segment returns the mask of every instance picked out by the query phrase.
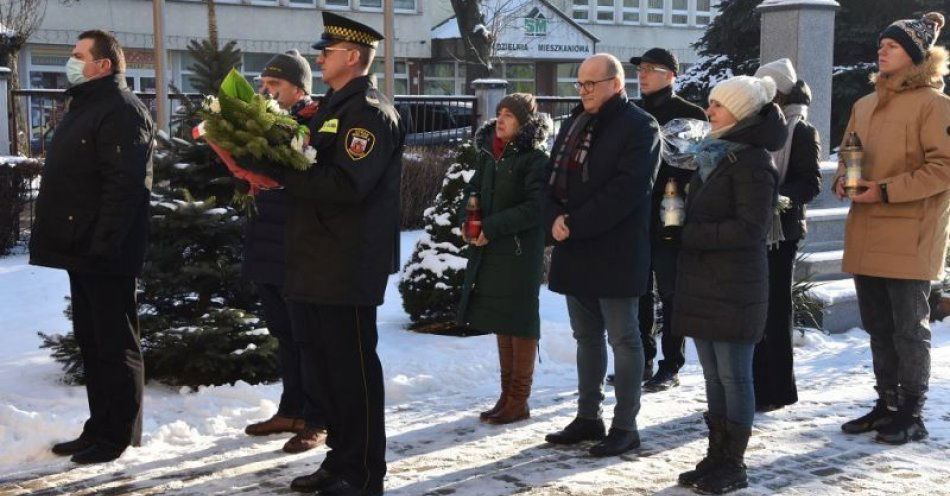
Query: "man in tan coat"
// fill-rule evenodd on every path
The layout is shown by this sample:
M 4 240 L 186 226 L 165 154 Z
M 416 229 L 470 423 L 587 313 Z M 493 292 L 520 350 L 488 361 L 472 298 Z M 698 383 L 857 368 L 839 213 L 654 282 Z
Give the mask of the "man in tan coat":
M 846 225 L 843 271 L 853 273 L 863 325 L 870 335 L 878 402 L 870 413 L 841 426 L 848 433 L 878 431 L 876 441 L 898 445 L 928 436 L 921 415 L 930 376 L 929 281 L 942 278 L 947 247 L 950 212 L 950 98 L 943 94 L 943 77 L 948 71 L 948 50 L 934 44 L 945 21 L 940 13 L 930 13 L 920 19 L 895 21 L 879 36 L 879 74 L 874 75 L 875 92 L 855 102 L 846 133 L 857 132 L 865 151 L 861 193 L 854 197 Z M 839 198 L 845 197 L 843 163 L 836 176 L 835 191 Z

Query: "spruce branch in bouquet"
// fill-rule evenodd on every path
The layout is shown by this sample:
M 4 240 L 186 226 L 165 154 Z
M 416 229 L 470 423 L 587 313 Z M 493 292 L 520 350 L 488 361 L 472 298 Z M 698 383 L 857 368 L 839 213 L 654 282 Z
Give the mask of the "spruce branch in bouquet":
M 248 170 L 240 164 L 264 164 L 301 171 L 308 169 L 316 159 L 316 150 L 309 146 L 309 128 L 300 124 L 287 112 L 281 109 L 276 101 L 267 96 L 257 94 L 243 76 L 233 69 L 222 83 L 217 96 L 207 95 L 198 114 L 203 121 L 195 130 L 195 136 L 204 138 L 225 163 L 233 175 L 248 182 L 250 186 L 249 194 L 253 196 L 259 190 L 279 187 L 278 183 L 269 177 Z M 247 198 L 237 200 L 247 205 Z

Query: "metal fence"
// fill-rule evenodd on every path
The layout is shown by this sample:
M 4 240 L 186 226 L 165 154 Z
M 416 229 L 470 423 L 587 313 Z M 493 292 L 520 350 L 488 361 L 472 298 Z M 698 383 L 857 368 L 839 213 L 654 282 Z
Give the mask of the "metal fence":
M 475 97 L 467 95 L 451 96 L 400 95 L 395 97 L 395 106 L 407 126 L 407 145 L 446 145 L 471 137 L 475 130 L 477 110 Z M 23 146 L 28 143 L 28 150 L 23 150 L 28 156 L 39 157 L 44 156 L 55 128 L 64 115 L 66 98 L 64 90 L 34 89 L 12 91 L 12 97 L 16 99 L 21 119 L 11 119 L 11 128 Z M 171 116 L 180 107 L 182 98 L 200 102 L 201 94 L 176 94 L 171 96 Z M 154 93 L 135 93 L 154 114 L 156 110 L 156 98 Z
M 538 105 L 539 112 L 547 113 L 553 121 L 554 127 L 552 135 L 556 136 L 559 130 L 561 123 L 570 116 L 571 112 L 576 106 L 580 104 L 580 97 L 537 96 L 535 98 Z M 550 139 L 553 143 L 553 137 Z

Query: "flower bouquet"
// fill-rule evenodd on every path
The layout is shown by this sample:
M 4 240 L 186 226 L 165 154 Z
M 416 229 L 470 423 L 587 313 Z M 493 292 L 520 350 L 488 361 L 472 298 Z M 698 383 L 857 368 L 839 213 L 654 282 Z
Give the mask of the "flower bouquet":
M 661 154 L 664 161 L 674 167 L 690 170 L 695 170 L 697 166 L 693 159 L 694 155 L 693 147 L 708 136 L 711 130 L 711 126 L 708 122 L 689 118 L 678 118 L 670 121 L 661 127 L 660 132 L 662 140 Z
M 223 81 L 217 96 L 207 95 L 198 114 L 202 121 L 193 131 L 194 139 L 204 138 L 229 169 L 233 175 L 248 182 L 252 196 L 262 189 L 271 189 L 281 187 L 278 183 L 269 177 L 250 171 L 240 165 L 242 161 L 249 163 L 263 162 L 274 166 L 305 170 L 311 167 L 316 157 L 316 150 L 309 145 L 309 130 L 306 125 L 301 125 L 287 112 L 281 109 L 276 101 L 267 96 L 258 94 L 241 74 L 232 69 Z

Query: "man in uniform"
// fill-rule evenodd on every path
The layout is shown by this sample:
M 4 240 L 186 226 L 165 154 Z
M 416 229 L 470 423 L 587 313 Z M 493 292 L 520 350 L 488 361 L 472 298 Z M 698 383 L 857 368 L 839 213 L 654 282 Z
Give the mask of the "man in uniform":
M 318 472 L 294 479 L 291 489 L 323 495 L 382 495 L 385 460 L 384 396 L 382 370 L 377 353 L 376 307 L 382 303 L 388 277 L 398 266 L 399 187 L 405 131 L 392 104 L 381 94 L 368 74 L 381 34 L 367 26 L 331 13 L 323 12 L 324 34 L 314 46 L 323 79 L 330 87 L 310 125 L 311 143 L 317 150 L 317 161 L 307 172 L 256 164 L 253 169 L 274 178 L 286 188 L 290 203 L 287 230 L 287 268 L 284 292 L 289 304 L 295 334 L 300 334 L 303 366 L 312 368 L 317 380 L 321 404 L 326 408 L 329 450 Z

